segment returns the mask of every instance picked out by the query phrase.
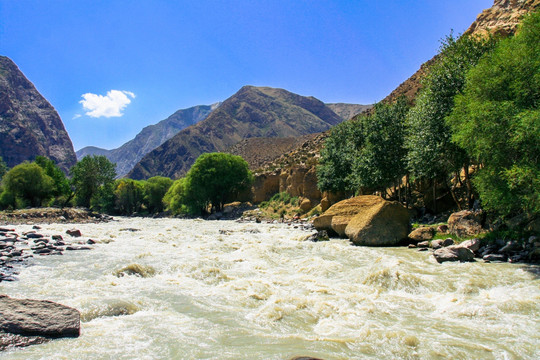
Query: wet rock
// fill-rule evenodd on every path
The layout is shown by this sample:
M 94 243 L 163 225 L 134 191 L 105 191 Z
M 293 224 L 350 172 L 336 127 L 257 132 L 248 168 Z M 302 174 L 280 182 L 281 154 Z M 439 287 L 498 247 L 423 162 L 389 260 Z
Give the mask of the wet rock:
M 53 235 L 52 238 L 54 240 L 58 240 L 62 241 L 63 239 L 64 238 L 60 235 Z
M 507 242 L 505 246 L 504 246 L 498 251 L 501 253 L 510 253 L 520 251 L 522 248 L 521 244 L 518 244 L 520 243 L 513 241 L 509 241 L 511 242 Z
M 443 240 L 442 246 L 445 247 L 450 246 L 455 244 L 454 240 L 451 238 L 447 238 Z
M 437 262 L 441 263 L 446 262 L 458 261 L 462 262 L 473 261 L 474 257 L 474 253 L 469 249 L 465 247 L 461 247 L 458 245 L 451 245 L 453 246 L 445 247 L 441 248 L 434 251 L 433 255 L 437 261 Z
M 448 220 L 448 227 L 450 233 L 460 237 L 464 237 L 477 235 L 483 232 L 483 228 L 482 226 L 484 218 L 484 213 L 481 211 L 476 211 L 465 210 L 451 214 Z
M 428 248 L 426 247 L 422 247 L 424 248 L 419 248 L 418 250 L 419 252 L 428 251 Z
M 7 233 L 11 232 L 15 232 L 15 229 L 9 228 L 0 227 L 0 232 Z
M 122 277 L 126 275 L 134 275 L 139 276 L 145 278 L 154 276 L 156 271 L 153 267 L 146 265 L 135 264 L 131 264 L 114 272 L 114 274 L 118 277 Z
M 37 230 L 41 230 L 41 227 L 37 225 L 35 225 L 31 228 Z
M 473 252 L 478 252 L 479 248 L 480 248 L 481 242 L 480 240 L 475 238 L 476 239 L 472 239 L 464 241 L 458 245 L 457 246 L 469 249 L 470 250 Z
M 80 333 L 80 315 L 78 311 L 70 307 L 49 301 L 25 299 L 15 299 L 4 295 L 0 295 L 0 312 L 3 316 L 0 319 L 0 331 L 13 334 L 33 336 L 40 336 L 53 338 L 66 337 L 78 337 Z
M 91 250 L 92 249 L 91 247 L 83 246 L 67 246 L 65 249 L 69 251 L 87 250 Z
M 506 262 L 506 256 L 501 254 L 489 254 L 484 256 L 483 255 L 482 259 L 487 262 Z
M 32 345 L 42 344 L 51 340 L 45 337 L 37 336 L 24 336 L 15 334 L 5 333 L 0 333 L 0 352 L 11 348 L 15 348 L 26 347 Z
M 44 235 L 37 233 L 29 233 L 25 235 L 28 239 L 34 239 L 43 238 L 44 236 Z
M 86 243 L 91 245 L 96 243 L 96 241 L 92 239 L 88 239 Z
M 77 229 L 70 229 L 66 231 L 67 234 L 73 237 L 78 237 L 82 236 L 81 231 Z
M 327 232 L 328 231 L 322 230 L 315 233 L 306 238 L 306 240 L 316 242 L 323 241 L 327 241 L 329 240 L 329 236 Z
M 52 249 L 46 248 L 40 248 L 42 249 L 37 249 L 33 250 L 34 254 L 43 255 L 50 254 L 52 251 Z
M 429 246 L 429 241 L 421 241 L 423 242 L 419 242 L 417 245 L 418 248 L 426 248 L 426 250 Z
M 431 241 L 430 246 L 435 250 L 443 247 L 443 242 L 445 242 L 441 239 L 439 239 Z
M 408 248 L 412 249 L 417 248 L 417 245 L 413 244 L 410 244 L 409 243 Z
M 433 237 L 435 233 L 435 229 L 432 227 L 419 227 L 411 232 L 408 236 L 408 238 L 414 241 L 420 242 L 422 241 L 431 240 Z

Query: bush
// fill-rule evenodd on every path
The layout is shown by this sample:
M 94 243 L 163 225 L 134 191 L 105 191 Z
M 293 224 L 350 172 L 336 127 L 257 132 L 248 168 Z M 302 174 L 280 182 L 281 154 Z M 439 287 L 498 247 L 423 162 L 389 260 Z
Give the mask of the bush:
M 116 164 L 111 163 L 105 156 L 86 156 L 69 170 L 72 177 L 71 181 L 75 189 L 76 199 L 77 205 L 82 206 L 89 207 L 93 204 L 101 209 L 114 207 L 114 198 L 111 202 L 111 195 L 113 191 L 112 185 L 116 176 Z M 103 195 L 103 199 L 96 198 Z
M 170 178 L 158 176 L 148 179 L 144 184 L 144 204 L 150 213 L 157 213 L 162 212 L 164 208 L 164 204 L 163 199 L 165 195 L 173 184 L 173 182 Z

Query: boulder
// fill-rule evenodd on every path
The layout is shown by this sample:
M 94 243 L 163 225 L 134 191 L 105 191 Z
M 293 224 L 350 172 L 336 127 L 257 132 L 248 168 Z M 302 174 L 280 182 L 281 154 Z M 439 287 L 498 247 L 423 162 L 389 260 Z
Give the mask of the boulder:
M 482 211 L 476 211 L 464 210 L 451 214 L 448 220 L 448 227 L 450 233 L 460 237 L 472 236 L 477 235 L 483 232 L 482 222 L 483 224 L 484 215 Z
M 66 231 L 67 234 L 73 237 L 78 237 L 82 236 L 81 231 L 77 229 L 70 229 Z
M 489 254 L 484 256 L 483 255 L 483 260 L 487 262 L 506 262 L 506 256 L 501 254 Z
M 422 248 L 428 248 L 429 246 L 429 242 L 427 241 L 421 241 L 423 242 L 419 242 L 417 245 L 417 247 Z
M 49 301 L 25 299 L 15 299 L 4 295 L 0 295 L 0 328 L 0 332 L 3 332 L 27 336 L 41 336 L 50 338 L 67 337 L 78 337 L 80 333 L 80 312 L 70 307 Z
M 475 253 L 478 252 L 481 244 L 481 241 L 478 239 L 470 239 L 472 240 L 468 240 L 464 241 L 458 245 L 457 246 L 466 248 L 470 250 Z
M 445 247 L 449 246 L 454 245 L 454 240 L 452 238 L 448 238 L 443 241 L 442 246 Z
M 303 212 L 307 212 L 312 209 L 312 204 L 309 198 L 304 198 L 300 204 L 300 208 Z
M 505 246 L 504 246 L 498 251 L 501 253 L 509 253 L 516 252 L 522 250 L 522 246 L 517 242 L 513 241 L 508 241 Z
M 436 240 L 432 240 L 430 244 L 431 248 L 435 250 L 443 247 L 444 245 L 443 246 L 444 241 L 442 239 L 438 239 Z
M 411 240 L 419 242 L 423 241 L 430 240 L 432 239 L 435 233 L 435 229 L 432 227 L 419 227 L 411 232 L 408 236 Z
M 344 200 L 337 203 L 332 206 L 324 213 L 315 219 L 313 224 L 317 230 L 325 230 L 334 232 L 341 236 L 347 236 L 355 245 L 378 246 L 388 246 L 395 245 L 401 240 L 406 238 L 408 233 L 410 214 L 402 205 L 396 202 L 387 201 L 378 196 L 367 195 L 369 196 L 360 196 Z
M 447 247 L 443 247 L 434 251 L 433 255 L 439 264 L 440 263 L 451 261 L 461 261 L 459 262 L 474 261 L 474 253 L 469 249 L 465 247 L 461 247 L 458 245 L 452 245 Z
M 326 197 L 325 197 L 321 200 L 320 204 L 322 213 L 323 212 L 325 212 L 331 205 L 330 200 Z

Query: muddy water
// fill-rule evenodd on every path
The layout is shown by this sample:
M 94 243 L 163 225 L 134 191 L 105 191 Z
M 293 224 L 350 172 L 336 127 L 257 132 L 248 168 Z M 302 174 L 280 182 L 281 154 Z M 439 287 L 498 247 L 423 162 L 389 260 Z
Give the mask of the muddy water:
M 15 297 L 53 300 L 79 309 L 82 315 L 81 338 L 52 341 L 46 344 L 0 353 L 2 359 L 288 359 L 294 356 L 307 355 L 328 359 L 540 359 L 540 278 L 537 269 L 520 265 L 471 263 L 438 265 L 431 255 L 403 248 L 367 248 L 351 246 L 345 239 L 318 243 L 301 241 L 308 233 L 282 225 L 234 223 L 236 222 L 163 219 L 121 219 L 113 223 L 77 225 L 84 237 L 99 240 L 92 251 L 66 252 L 63 256 L 36 257 L 30 266 L 22 270 L 16 283 L 0 283 L 0 292 Z M 74 225 L 44 225 L 41 232 L 47 234 L 63 233 Z

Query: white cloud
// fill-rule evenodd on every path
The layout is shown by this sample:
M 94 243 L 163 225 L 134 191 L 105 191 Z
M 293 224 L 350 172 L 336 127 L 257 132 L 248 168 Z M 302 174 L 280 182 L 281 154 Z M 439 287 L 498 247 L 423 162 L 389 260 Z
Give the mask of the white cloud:
M 122 112 L 131 101 L 130 98 L 135 98 L 135 93 L 127 91 L 109 90 L 105 96 L 91 93 L 86 93 L 82 95 L 83 100 L 79 101 L 83 106 L 84 110 L 86 110 L 85 115 L 96 118 L 103 117 L 119 117 L 124 116 Z
M 79 114 L 75 114 L 72 118 L 72 119 L 76 119 L 81 117 L 83 115 Z

